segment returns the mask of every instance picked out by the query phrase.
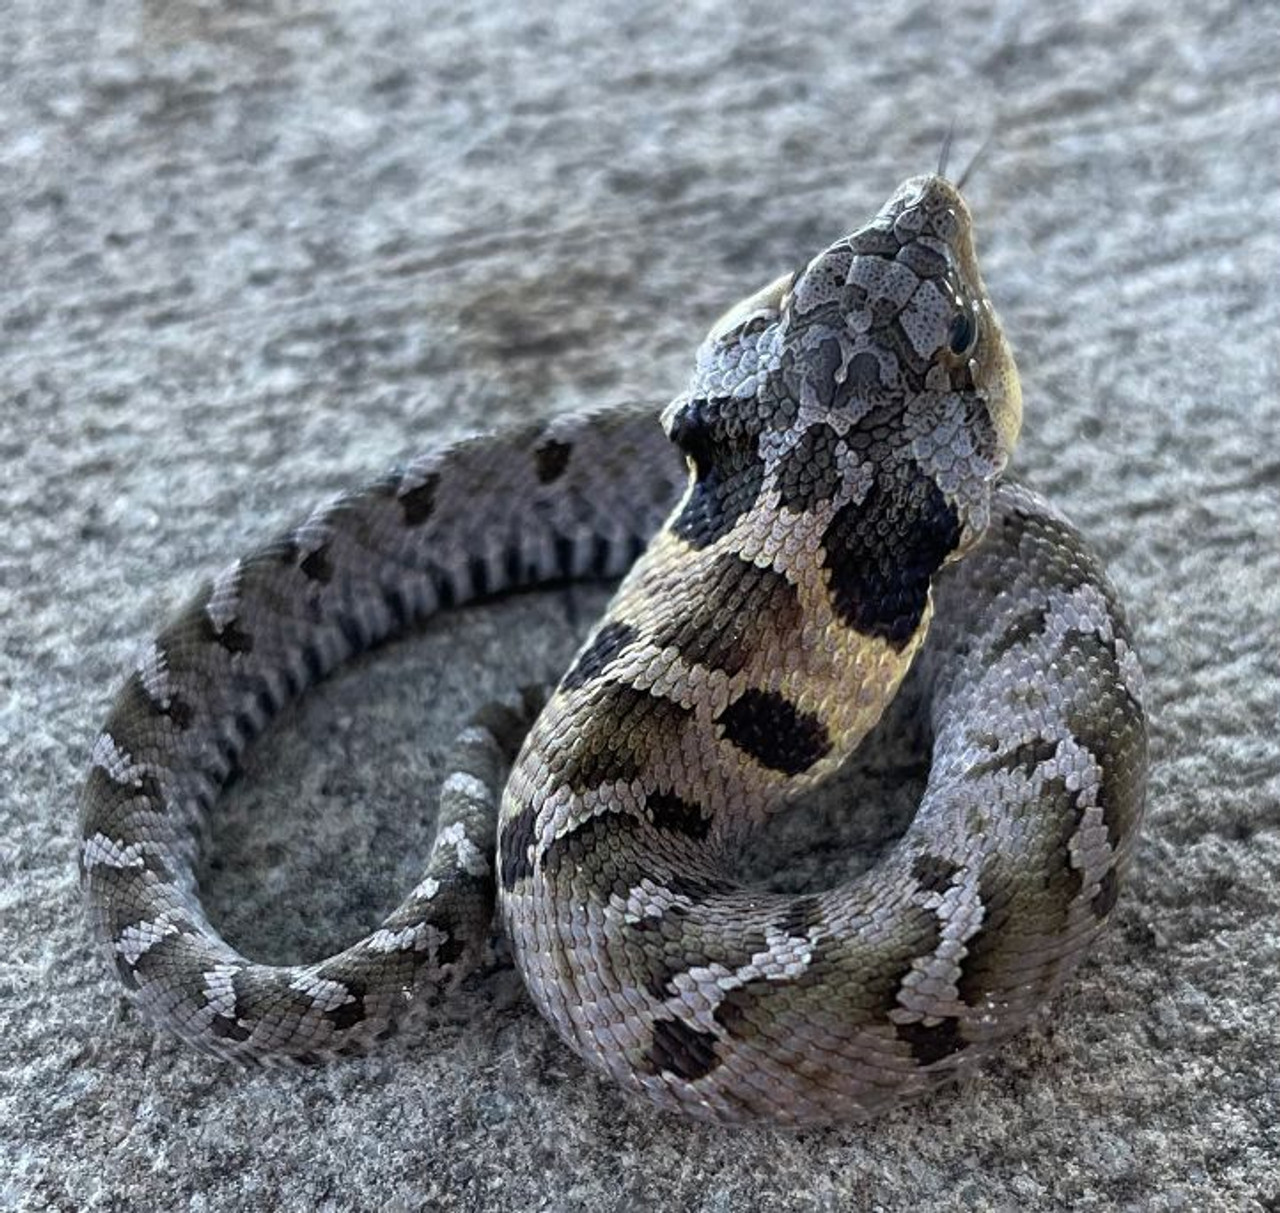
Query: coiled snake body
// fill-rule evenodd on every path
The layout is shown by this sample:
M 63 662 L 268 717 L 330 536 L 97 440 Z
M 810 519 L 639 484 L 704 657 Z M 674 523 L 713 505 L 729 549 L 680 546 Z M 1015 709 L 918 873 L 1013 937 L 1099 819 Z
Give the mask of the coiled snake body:
M 691 387 L 662 414 L 665 431 L 687 458 L 682 471 L 650 413 L 623 409 L 455 444 L 317 510 L 284 536 L 222 572 L 154 642 L 125 684 L 97 741 L 83 799 L 82 874 L 91 918 L 131 998 L 154 1019 L 204 1051 L 239 1060 L 307 1060 L 355 1051 L 390 1033 L 413 1004 L 468 972 L 486 940 L 494 902 L 534 1002 L 583 1058 L 663 1106 L 712 1120 L 814 1123 L 871 1116 L 960 1074 L 1010 1036 L 1068 975 L 1111 912 L 1142 814 L 1146 746 L 1139 666 L 1111 586 L 1080 537 L 1036 494 L 1001 478 L 1022 418 L 1018 376 L 974 259 L 969 214 L 955 186 L 931 175 L 906 181 L 869 224 L 730 311 L 702 343 Z M 537 700 L 483 710 L 459 738 L 454 772 L 443 786 L 438 836 L 423 881 L 373 934 L 319 964 L 258 966 L 235 953 L 204 917 L 193 876 L 195 830 L 243 749 L 280 707 L 343 660 L 445 607 L 494 592 L 567 578 L 619 576 L 630 567 L 610 607 L 532 725 Z M 746 832 L 849 756 L 916 660 L 921 663 L 933 741 L 929 785 L 909 830 L 870 872 L 828 892 L 789 896 L 736 886 L 725 865 Z

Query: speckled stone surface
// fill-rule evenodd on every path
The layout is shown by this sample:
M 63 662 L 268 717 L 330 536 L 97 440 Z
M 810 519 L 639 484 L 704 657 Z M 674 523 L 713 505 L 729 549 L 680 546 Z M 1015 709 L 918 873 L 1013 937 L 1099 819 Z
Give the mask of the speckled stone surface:
M 1265 1210 L 1280 1207 L 1280 740 L 1280 170 L 1279 24 L 1269 5 L 1245 3 L 948 4 L 892 4 L 568 6 L 262 2 L 16 3 L 0 14 L 0 836 L 0 1209 L 995 1209 Z M 1021 357 L 1028 417 L 1017 465 L 1094 536 L 1130 604 L 1149 671 L 1154 761 L 1147 831 L 1110 933 L 1048 1016 L 972 1083 L 868 1126 L 803 1134 L 710 1130 L 652 1113 L 588 1075 L 537 1018 L 512 974 L 497 962 L 444 1011 L 372 1058 L 305 1073 L 240 1073 L 203 1060 L 121 1013 L 112 977 L 82 928 L 74 869 L 76 787 L 113 689 L 133 654 L 203 576 L 333 490 L 468 427 L 615 398 L 666 398 L 682 386 L 696 340 L 721 308 L 861 220 L 903 176 L 930 167 L 953 120 L 959 161 L 992 129 L 997 139 L 970 187 L 987 281 Z M 416 878 L 444 750 L 464 711 L 508 686 L 558 673 L 603 596 L 577 589 L 466 611 L 321 687 L 259 745 L 213 824 L 205 885 L 214 921 L 262 959 L 301 959 L 363 931 Z M 756 861 L 781 854 L 780 888 L 836 878 L 906 811 L 883 762 L 776 831 Z M 336 854 L 360 872 L 348 885 L 332 877 Z

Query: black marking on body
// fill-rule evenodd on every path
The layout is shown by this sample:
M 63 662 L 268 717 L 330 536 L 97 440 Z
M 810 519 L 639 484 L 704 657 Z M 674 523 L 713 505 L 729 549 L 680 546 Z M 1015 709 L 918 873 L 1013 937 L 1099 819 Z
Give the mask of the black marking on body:
M 648 966 L 650 970 L 644 980 L 644 988 L 656 1002 L 663 1002 L 677 994 L 677 988 L 674 983 L 674 978 L 687 969 L 683 963 L 671 966 L 652 963 Z
M 878 358 L 872 353 L 864 350 L 854 355 L 845 371 L 845 387 L 841 401 L 846 405 L 855 402 L 881 403 L 885 398 L 886 391 L 881 364 Z
M 164 805 L 163 790 L 157 777 L 150 771 L 135 773 L 122 780 L 115 780 L 109 772 L 95 765 L 86 777 L 85 797 L 96 803 L 118 803 L 123 800 L 141 799 L 160 810 Z M 132 757 L 134 753 L 121 746 L 120 738 L 112 733 L 113 741 Z M 111 732 L 112 720 L 108 719 L 106 732 Z
M 1044 780 L 1037 801 L 1037 812 L 1043 815 L 1047 822 L 1056 824 L 1046 869 L 1042 875 L 1043 887 L 1049 895 L 1049 904 L 1064 907 L 1080 893 L 1085 875 L 1074 865 L 1069 845 L 1081 826 L 1086 811 L 1080 793 L 1069 788 L 1064 777 L 1057 776 Z
M 613 549 L 612 542 L 604 535 L 595 535 L 592 539 L 592 553 L 589 565 L 590 575 L 597 579 L 603 578 L 608 574 L 610 561 Z
M 471 556 L 468 561 L 468 573 L 473 596 L 482 597 L 488 594 L 491 588 L 488 561 L 480 556 Z
M 219 630 L 206 612 L 202 611 L 202 635 L 205 640 L 222 648 L 232 656 L 252 651 L 254 644 L 252 636 L 242 628 L 236 618 L 229 619 Z
M 581 651 L 573 665 L 561 680 L 560 689 L 566 691 L 580 688 L 598 676 L 637 636 L 637 630 L 629 624 L 616 620 L 611 620 L 603 626 L 586 647 Z
M 646 1053 L 646 1060 L 653 1073 L 668 1073 L 690 1082 L 706 1077 L 720 1064 L 721 1058 L 715 1053 L 716 1035 L 691 1026 L 682 1020 L 670 1019 L 656 1019 L 652 1026 L 653 1041 Z
M 1015 891 L 1020 887 L 1010 882 L 998 859 L 992 859 L 979 871 L 977 885 L 978 896 L 983 912 L 982 921 L 977 930 L 966 942 L 957 988 L 961 1000 L 971 1006 L 981 1008 L 987 995 L 999 993 L 1000 978 L 1006 959 L 1013 954 L 1009 946 L 1008 926 L 1016 912 Z
M 370 646 L 371 639 L 362 622 L 357 618 L 344 612 L 336 617 L 335 622 L 347 646 L 349 655 L 358 654 Z
M 802 612 L 796 588 L 781 573 L 745 560 L 732 552 L 718 556 L 705 575 L 690 585 L 667 613 L 667 626 L 655 631 L 650 640 L 657 647 L 674 647 L 686 661 L 735 676 L 769 645 L 785 647 L 802 626 Z
M 1136 827 L 1143 806 L 1146 774 L 1146 740 L 1144 712 L 1126 687 L 1114 644 L 1091 632 L 1068 631 L 1063 641 L 1073 664 L 1084 663 L 1088 676 L 1084 689 L 1067 714 L 1067 726 L 1075 740 L 1096 759 L 1099 770 L 1096 798 L 1113 852 L 1117 852 Z M 1101 918 L 1109 912 L 1119 887 L 1115 887 L 1098 901 Z
M 114 967 L 121 982 L 127 991 L 136 991 L 141 988 L 141 983 L 133 965 L 121 954 L 115 953 L 114 958 Z
M 184 699 L 172 693 L 164 703 L 152 697 L 140 673 L 134 672 L 129 677 L 117 697 L 108 722 L 103 731 L 110 733 L 117 742 L 121 741 L 114 729 L 128 729 L 128 722 L 134 718 L 159 717 L 167 718 L 178 731 L 184 731 L 189 728 L 194 717 L 194 709 Z
M 255 1019 L 259 1010 L 254 1004 L 262 999 L 254 999 L 248 987 L 244 970 L 237 970 L 229 977 L 232 993 L 232 1009 L 230 1015 L 217 1010 L 208 1027 L 212 1034 L 221 1039 L 237 1042 L 247 1041 L 252 1036 L 252 1028 L 241 1021 Z M 211 1006 L 206 993 L 205 1006 Z M 297 998 L 296 993 L 291 991 L 290 998 Z
M 445 934 L 438 946 L 435 960 L 440 966 L 455 964 L 463 957 L 467 950 L 467 942 L 459 926 L 451 922 L 444 922 L 438 916 L 433 918 L 433 924 Z M 428 958 L 424 955 L 421 963 L 426 963 Z
M 1042 580 L 1067 596 L 1083 585 L 1105 581 L 1097 559 L 1090 553 L 1073 527 L 1056 518 L 1015 506 L 1004 515 L 1003 525 L 1006 535 L 1013 545 L 1021 549 L 1024 538 L 1035 550 L 1036 562 L 1044 567 Z
M 821 899 L 813 895 L 800 895 L 793 897 L 778 922 L 779 929 L 790 937 L 807 938 L 812 928 L 822 926 L 826 919 Z
M 518 882 L 531 876 L 533 872 L 533 862 L 530 853 L 535 841 L 536 809 L 534 805 L 528 804 L 521 808 L 517 814 L 502 827 L 499 848 L 500 881 L 504 891 L 511 892 Z
M 895 1030 L 898 1038 L 909 1046 L 913 1057 L 919 1064 L 927 1066 L 943 1060 L 966 1048 L 971 1043 L 960 1035 L 960 1020 L 954 1017 L 944 1017 L 937 1025 L 928 1025 L 922 1022 L 904 1023 L 897 1024 Z
M 670 837 L 665 848 L 661 846 L 650 823 L 623 812 L 595 815 L 575 825 L 549 843 L 540 857 L 539 864 L 546 877 L 573 898 L 587 897 L 606 904 L 613 895 L 625 899 L 647 876 L 668 888 L 662 859 L 671 856 Z
M 396 495 L 402 509 L 404 521 L 407 526 L 417 526 L 427 521 L 434 511 L 435 499 L 440 483 L 440 473 L 432 472 L 425 477 L 422 483 L 411 489 L 401 491 Z
M 589 712 L 558 753 L 552 773 L 578 793 L 610 782 L 636 779 L 661 759 L 668 760 L 678 748 L 681 737 L 693 716 L 693 711 L 667 699 L 621 684 L 598 686 L 592 694 Z
M 912 867 L 912 875 L 922 890 L 943 894 L 949 889 L 962 868 L 947 858 L 930 853 L 923 853 L 915 857 Z
M 801 774 L 830 752 L 831 744 L 827 729 L 817 717 L 801 711 L 779 693 L 750 688 L 724 709 L 717 719 L 727 740 L 762 765 L 790 776 Z
M 1046 605 L 1036 605 L 1022 611 L 1008 620 L 992 642 L 987 654 L 987 659 L 990 664 L 994 664 L 1015 648 L 1028 643 L 1044 633 L 1050 614 L 1050 608 Z
M 693 462 L 694 483 L 683 509 L 670 525 L 675 534 L 695 548 L 706 548 L 730 532 L 742 516 L 754 506 L 764 481 L 765 466 L 758 453 L 759 421 L 753 418 L 750 426 L 742 412 L 751 405 L 730 399 L 699 399 L 688 402 L 672 419 L 669 434 Z
M 976 764 L 969 771 L 970 776 L 980 776 L 999 771 L 1013 773 L 1020 772 L 1030 779 L 1038 767 L 1056 757 L 1058 742 L 1050 738 L 1036 737 L 1019 743 L 1011 751 Z
M 449 609 L 457 604 L 458 598 L 456 583 L 453 574 L 449 571 L 438 566 L 433 566 L 429 573 L 439 608 L 445 610 Z
M 646 795 L 645 803 L 655 827 L 667 833 L 677 833 L 700 841 L 706 838 L 712 824 L 712 817 L 700 806 L 669 793 L 650 793 Z
M 116 957 L 117 969 L 131 989 L 138 989 L 152 981 L 167 987 L 172 985 L 175 973 L 188 971 L 193 941 L 198 939 L 199 933 L 188 919 L 181 917 L 169 917 L 165 923 L 167 933 L 150 944 L 131 965 L 117 952 Z M 151 920 L 146 917 L 139 919 L 135 912 L 130 921 L 111 922 L 112 938 L 118 939 L 131 927 L 140 927 Z
M 759 978 L 726 991 L 713 1012 L 712 1017 L 728 1037 L 747 1043 L 759 1035 L 760 1021 L 767 1025 L 771 1017 L 770 1000 L 781 992 L 777 984 Z M 785 983 L 795 989 L 800 983 L 789 982 Z
M 208 1023 L 208 1031 L 216 1038 L 241 1043 L 248 1040 L 252 1034 L 252 1028 L 244 1024 L 236 1017 L 215 1013 Z
M 326 673 L 327 669 L 324 657 L 318 645 L 314 643 L 308 643 L 301 648 L 301 655 L 309 684 L 314 684 L 322 679 Z
M 1090 906 L 1093 913 L 1099 920 L 1105 919 L 1113 910 L 1119 895 L 1120 880 L 1117 868 L 1113 865 L 1106 872 L 1099 883 L 1098 891 L 1091 900 Z
M 347 1030 L 363 1022 L 366 1017 L 366 983 L 348 976 L 336 978 L 329 975 L 322 969 L 318 975 L 321 979 L 339 981 L 352 997 L 323 1012 L 323 1018 L 330 1022 L 336 1031 Z
M 824 563 L 836 611 L 847 624 L 862 633 L 880 637 L 901 652 L 917 632 L 927 604 L 931 578 L 960 540 L 959 516 L 931 478 L 923 474 L 914 463 L 901 463 L 880 469 L 863 502 L 847 504 L 836 513 L 823 537 Z
M 555 558 L 556 568 L 560 577 L 567 579 L 572 577 L 574 570 L 574 559 L 575 545 L 569 537 L 558 534 L 554 537 Z
M 540 483 L 549 484 L 557 480 L 566 470 L 573 448 L 572 444 L 548 438 L 535 447 L 533 454 L 536 474 Z
M 321 545 L 301 560 L 297 566 L 308 579 L 324 584 L 330 582 L 334 572 L 327 545 Z
M 776 476 L 776 482 L 782 506 L 796 513 L 807 511 L 817 504 L 830 500 L 841 486 L 843 479 L 837 456 L 841 438 L 829 424 L 818 422 L 806 429 L 798 442 L 780 460 Z M 839 353 L 837 345 L 837 367 Z
M 410 604 L 400 586 L 383 586 L 381 592 L 382 600 L 388 611 L 393 623 L 393 631 L 403 630 L 414 619 L 414 613 L 410 608 Z

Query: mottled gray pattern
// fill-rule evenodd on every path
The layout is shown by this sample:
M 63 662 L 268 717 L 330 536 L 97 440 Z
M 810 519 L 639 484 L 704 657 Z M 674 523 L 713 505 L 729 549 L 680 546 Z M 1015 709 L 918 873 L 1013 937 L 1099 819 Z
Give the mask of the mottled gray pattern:
M 971 1069 L 1058 988 L 1112 909 L 1145 803 L 1146 741 L 1139 666 L 1113 592 L 1084 544 L 1034 496 L 994 488 L 1019 431 L 1021 395 L 1008 348 L 978 272 L 966 205 L 949 183 L 935 176 L 906 181 L 867 226 L 729 314 L 703 343 L 690 391 L 666 410 L 667 429 L 689 461 L 689 484 L 666 524 L 628 573 L 606 617 L 527 734 L 509 781 L 506 767 L 532 715 L 474 721 L 442 790 L 435 843 L 422 880 L 375 932 L 324 961 L 271 967 L 240 957 L 209 923 L 196 891 L 194 829 L 246 746 L 284 704 L 341 662 L 454 604 L 559 578 L 617 575 L 632 561 L 677 493 L 674 453 L 661 447 L 653 410 L 604 414 L 461 443 L 323 506 L 272 544 L 222 571 L 148 649 L 103 727 L 85 790 L 80 865 L 92 920 L 131 998 L 152 1019 L 208 1053 L 249 1062 L 309 1061 L 366 1049 L 477 966 L 496 890 L 516 961 L 536 1002 L 582 1056 L 661 1105 L 707 1119 L 801 1124 L 867 1118 Z M 887 859 L 861 880 L 800 902 L 735 887 L 724 861 L 748 829 L 851 755 L 893 696 L 928 630 L 933 581 L 946 584 L 946 638 L 929 652 L 934 773 L 912 827 Z M 805 503 L 783 495 L 815 428 L 844 453 L 843 474 Z M 874 384 L 847 373 L 859 356 L 881 364 Z M 746 570 L 766 572 L 776 587 L 761 598 Z M 717 660 L 712 641 L 732 637 L 733 661 Z
M 80 865 L 95 931 L 105 942 L 126 990 L 144 1012 L 191 1043 L 218 1056 L 264 1062 L 303 1061 L 354 1051 L 389 1035 L 419 1002 L 436 998 L 477 966 L 493 914 L 496 798 L 529 719 L 513 724 L 478 717 L 460 739 L 458 758 L 442 788 L 436 839 L 421 880 L 371 935 L 321 963 L 267 967 L 239 956 L 208 922 L 195 889 L 195 829 L 249 744 L 284 705 L 343 661 L 446 608 L 489 593 L 572 577 L 616 575 L 625 569 L 674 496 L 676 467 L 660 444 L 652 409 L 541 425 L 494 439 L 476 439 L 424 457 L 360 491 L 337 496 L 265 548 L 226 567 L 146 650 L 96 741 L 85 791 Z
M 51 4 L 14 0 L 0 42 L 1 449 L 0 678 L 0 956 L 0 1202 L 23 1208 L 482 1208 L 782 1210 L 835 1208 L 1257 1210 L 1280 1195 L 1275 1054 L 1280 791 L 1277 496 L 1280 181 L 1274 166 L 1276 27 L 1270 6 L 1247 3 L 873 4 L 528 7 L 293 3 Z M 568 1055 L 503 964 L 473 982 L 427 1024 L 362 1059 L 299 1073 L 244 1073 L 204 1058 L 126 1010 L 79 913 L 74 802 L 95 735 L 139 648 L 211 572 L 296 520 L 299 508 L 461 433 L 629 398 L 665 399 L 685 382 L 690 343 L 728 300 L 790 268 L 872 209 L 902 175 L 929 167 L 952 119 L 958 168 L 990 128 L 997 137 L 971 182 L 988 280 L 1017 346 L 1028 415 L 1015 466 L 1083 527 L 1122 590 L 1143 658 L 1152 723 L 1152 790 L 1140 846 L 1107 933 L 1044 1017 L 969 1081 L 869 1125 L 815 1133 L 711 1132 L 627 1101 Z M 211 819 L 200 883 L 212 920 L 243 953 L 284 964 L 323 955 L 371 930 L 422 873 L 449 741 L 479 703 L 565 671 L 607 593 L 540 593 L 460 612 L 320 685 L 258 741 Z M 777 890 L 818 890 L 856 876 L 915 809 L 921 781 L 887 755 L 770 825 L 748 867 Z

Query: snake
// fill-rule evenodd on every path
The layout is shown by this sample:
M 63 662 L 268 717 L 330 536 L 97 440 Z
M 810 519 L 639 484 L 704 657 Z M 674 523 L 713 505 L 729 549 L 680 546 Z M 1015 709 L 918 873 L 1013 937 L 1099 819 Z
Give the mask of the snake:
M 1097 554 L 1053 506 L 1007 470 L 1022 424 L 1022 390 L 1010 346 L 978 270 L 970 209 L 942 171 L 908 178 L 866 224 L 727 311 L 700 344 L 688 388 L 663 408 L 628 406 L 538 420 L 444 445 L 318 507 L 287 531 L 214 575 L 141 653 L 94 744 L 81 799 L 80 876 L 92 929 L 139 1012 L 206 1054 L 240 1063 L 305 1064 L 368 1051 L 475 971 L 500 930 L 535 1007 L 588 1066 L 663 1109 L 711 1122 L 810 1125 L 865 1120 L 969 1074 L 1036 1016 L 1072 973 L 1113 911 L 1141 824 L 1148 766 L 1142 671 L 1122 606 Z M 315 964 L 255 964 L 225 941 L 202 909 L 196 876 L 203 822 L 249 745 L 284 707 L 343 663 L 453 607 L 512 591 L 594 578 L 617 583 L 611 603 L 555 686 L 519 690 L 462 722 L 441 788 L 435 837 L 420 881 L 371 934 Z M 829 889 L 783 893 L 743 882 L 734 866 L 748 837 L 847 762 L 909 674 L 921 695 L 912 717 L 928 736 L 928 778 L 911 822 L 866 871 Z

